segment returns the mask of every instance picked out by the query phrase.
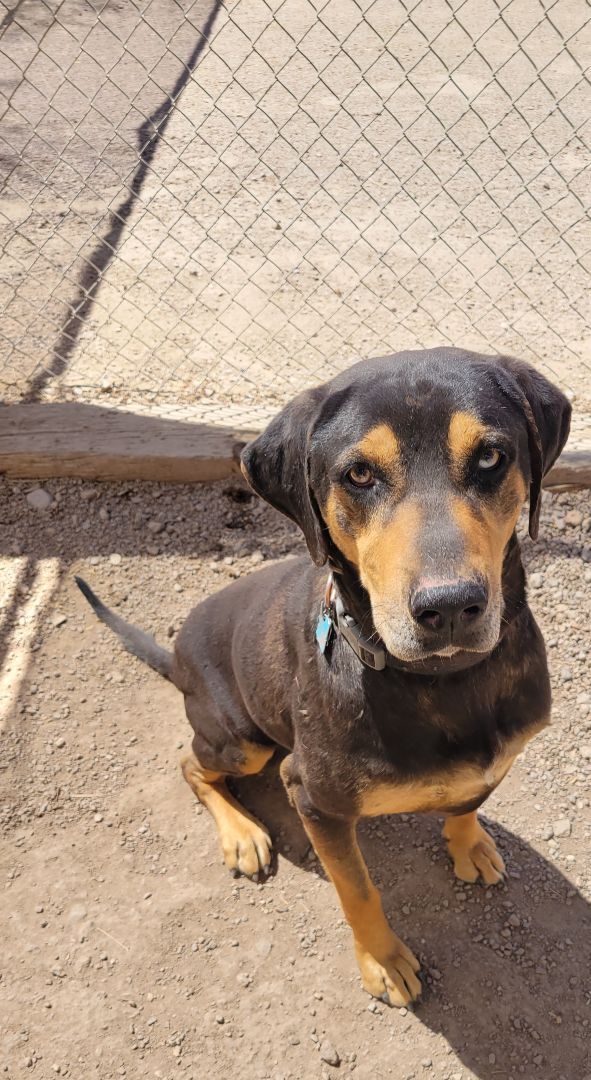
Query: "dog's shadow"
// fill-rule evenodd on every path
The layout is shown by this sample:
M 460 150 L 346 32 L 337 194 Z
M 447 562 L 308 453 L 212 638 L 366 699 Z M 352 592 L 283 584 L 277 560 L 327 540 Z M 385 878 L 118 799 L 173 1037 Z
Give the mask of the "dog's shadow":
M 579 890 L 552 864 L 518 836 L 483 814 L 508 866 L 507 883 L 493 888 L 465 885 L 455 879 L 441 837 L 441 820 L 435 817 L 410 816 L 381 818 L 363 822 L 358 833 L 371 876 L 382 893 L 384 908 L 393 927 L 421 959 L 425 981 L 424 999 L 404 1024 L 420 1023 L 443 1037 L 467 1069 L 481 1080 L 522 1076 L 544 1080 L 588 1080 L 591 1069 L 591 907 Z M 289 806 L 275 767 L 263 776 L 241 781 L 236 790 L 246 806 L 270 826 L 275 837 L 277 853 L 309 873 L 323 874 L 294 811 Z M 351 966 L 354 971 L 355 958 L 351 947 Z M 454 1075 L 453 1061 L 446 1075 Z

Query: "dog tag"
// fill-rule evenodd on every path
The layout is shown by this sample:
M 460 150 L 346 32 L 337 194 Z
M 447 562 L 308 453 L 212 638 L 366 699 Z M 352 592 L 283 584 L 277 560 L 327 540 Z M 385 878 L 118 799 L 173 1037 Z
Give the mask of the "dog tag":
M 334 631 L 334 625 L 327 611 L 323 605 L 316 626 L 315 635 L 320 651 L 324 654 L 332 639 Z

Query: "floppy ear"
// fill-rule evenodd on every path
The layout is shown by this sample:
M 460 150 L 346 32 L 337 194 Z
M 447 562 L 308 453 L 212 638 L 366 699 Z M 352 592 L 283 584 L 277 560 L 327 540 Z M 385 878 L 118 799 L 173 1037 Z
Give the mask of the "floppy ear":
M 529 532 L 532 539 L 537 539 L 541 506 L 542 480 L 558 458 L 568 438 L 572 408 L 570 403 L 562 392 L 534 368 L 514 358 L 499 357 L 504 376 L 500 381 L 501 388 L 512 401 L 520 407 L 527 422 L 530 463 Z
M 254 491 L 274 507 L 297 523 L 303 532 L 309 551 L 316 565 L 321 566 L 327 561 L 328 551 L 323 530 L 323 523 L 309 484 L 309 447 L 310 437 L 324 397 L 324 391 L 321 387 L 300 394 L 275 417 L 261 435 L 244 449 L 241 456 L 241 468 L 244 476 Z

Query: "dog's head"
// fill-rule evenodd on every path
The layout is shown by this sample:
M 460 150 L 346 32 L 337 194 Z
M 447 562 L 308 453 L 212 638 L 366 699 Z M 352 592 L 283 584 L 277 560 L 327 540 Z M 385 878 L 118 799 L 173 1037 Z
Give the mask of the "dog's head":
M 502 576 L 504 556 L 522 507 L 529 496 L 530 535 L 537 536 L 542 478 L 556 460 L 568 437 L 571 407 L 564 395 L 538 372 L 513 358 L 489 357 L 453 349 L 434 349 L 361 362 L 325 385 L 299 395 L 242 454 L 242 469 L 253 490 L 300 525 L 315 563 L 321 566 L 329 557 L 336 566 L 349 564 L 369 596 L 374 625 L 389 652 L 406 663 L 459 652 L 488 653 L 499 639 L 503 603 Z

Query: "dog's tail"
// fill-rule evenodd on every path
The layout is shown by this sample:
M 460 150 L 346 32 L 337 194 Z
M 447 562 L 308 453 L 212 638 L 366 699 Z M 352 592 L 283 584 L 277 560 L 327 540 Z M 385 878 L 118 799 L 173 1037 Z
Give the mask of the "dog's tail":
M 76 583 L 100 620 L 119 637 L 125 649 L 166 678 L 172 680 L 172 673 L 173 657 L 172 653 L 160 646 L 151 635 L 125 621 L 118 615 L 103 604 L 90 587 L 82 578 L 75 576 Z

